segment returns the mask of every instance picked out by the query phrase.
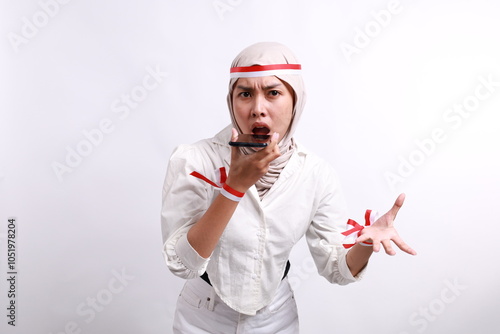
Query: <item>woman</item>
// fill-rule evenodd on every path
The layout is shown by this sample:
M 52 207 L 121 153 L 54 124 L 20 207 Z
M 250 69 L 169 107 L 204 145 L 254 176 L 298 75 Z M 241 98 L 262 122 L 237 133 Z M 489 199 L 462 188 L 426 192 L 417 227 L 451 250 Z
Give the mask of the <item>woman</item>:
M 297 143 L 293 136 L 305 104 L 305 93 L 299 64 L 294 55 L 283 45 L 276 43 L 257 43 L 245 49 L 236 57 L 231 66 L 229 89 L 227 98 L 232 124 L 210 139 L 203 140 L 192 145 L 181 145 L 174 152 L 170 160 L 164 187 L 162 217 L 164 252 L 168 267 L 174 274 L 187 280 L 178 300 L 174 323 L 174 333 L 298 333 L 297 307 L 286 276 L 289 266 L 288 257 L 293 246 L 305 235 L 319 273 L 331 282 L 344 285 L 360 279 L 373 251 L 378 252 L 381 243 L 388 254 L 395 254 L 390 241 L 409 254 L 416 253 L 401 240 L 393 226 L 393 221 L 405 198 L 401 194 L 391 210 L 368 227 L 361 230 L 352 247 L 343 244 L 348 219 L 337 176 L 329 165 Z M 227 142 L 237 140 L 241 133 L 270 134 L 270 141 L 264 149 L 230 147 Z

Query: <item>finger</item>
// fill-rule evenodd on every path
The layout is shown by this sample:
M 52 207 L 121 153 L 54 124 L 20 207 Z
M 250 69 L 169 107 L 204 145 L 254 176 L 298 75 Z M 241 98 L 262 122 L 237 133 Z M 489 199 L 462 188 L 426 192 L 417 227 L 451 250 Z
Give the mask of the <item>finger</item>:
M 380 248 L 380 242 L 375 240 L 373 240 L 373 251 L 377 253 L 379 252 Z
M 403 193 L 397 197 L 397 198 L 393 206 L 389 211 L 390 214 L 395 218 L 398 212 L 402 206 L 404 202 L 405 198 L 405 194 Z
M 279 157 L 280 155 L 279 146 L 278 148 L 279 133 L 275 132 L 271 137 L 270 141 L 268 145 L 265 149 L 258 152 L 256 153 L 260 155 L 261 155 L 262 161 L 265 163 L 269 163 Z
M 391 244 L 390 240 L 383 240 L 382 242 L 383 248 L 384 246 L 385 251 L 387 254 L 392 256 L 396 254 L 396 253 L 393 248 Z
M 395 238 L 393 238 L 393 242 L 403 251 L 411 255 L 417 255 L 417 252 L 413 249 L 407 244 L 399 237 Z
M 236 129 L 234 128 L 232 128 L 232 132 L 231 141 L 233 141 L 233 142 L 237 141 L 238 137 L 238 133 Z
M 365 234 L 366 235 L 362 235 L 357 238 L 355 242 L 358 243 L 364 242 L 369 240 L 370 238 L 369 236 Z
M 360 235 L 357 237 L 355 242 L 357 243 L 366 242 L 364 241 L 369 241 L 371 238 L 370 234 L 371 235 L 368 231 L 371 231 L 371 229 L 369 226 L 361 231 L 361 235 Z
M 274 150 L 278 143 L 279 137 L 279 133 L 275 132 L 274 132 L 270 139 L 267 149 L 270 150 Z

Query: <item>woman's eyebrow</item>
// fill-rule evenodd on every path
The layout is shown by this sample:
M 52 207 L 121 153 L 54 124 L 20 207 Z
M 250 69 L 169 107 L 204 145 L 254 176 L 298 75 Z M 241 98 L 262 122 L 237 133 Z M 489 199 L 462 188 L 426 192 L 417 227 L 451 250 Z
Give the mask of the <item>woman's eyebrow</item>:
M 265 90 L 273 89 L 279 87 L 283 85 L 282 83 L 276 83 L 268 85 L 262 88 Z M 253 91 L 254 89 L 253 87 L 241 85 L 237 85 L 236 88 L 245 91 Z
M 283 85 L 282 83 L 274 83 L 276 84 L 271 84 L 267 86 L 264 87 L 265 90 L 273 89 Z
M 241 85 L 237 85 L 236 88 L 242 90 L 246 91 L 250 91 L 254 89 L 251 87 Z

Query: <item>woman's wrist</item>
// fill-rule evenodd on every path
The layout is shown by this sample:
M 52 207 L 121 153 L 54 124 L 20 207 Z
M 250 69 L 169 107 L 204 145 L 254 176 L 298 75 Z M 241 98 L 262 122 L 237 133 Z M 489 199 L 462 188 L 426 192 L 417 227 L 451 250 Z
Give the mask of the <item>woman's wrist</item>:
M 238 179 L 232 178 L 232 177 L 228 175 L 228 176 L 224 183 L 230 187 L 231 188 L 241 193 L 245 193 L 250 187 L 247 187 L 240 182 L 238 182 Z
M 221 195 L 222 195 L 230 200 L 237 202 L 241 201 L 245 193 L 235 189 L 226 183 L 224 183 L 221 189 Z

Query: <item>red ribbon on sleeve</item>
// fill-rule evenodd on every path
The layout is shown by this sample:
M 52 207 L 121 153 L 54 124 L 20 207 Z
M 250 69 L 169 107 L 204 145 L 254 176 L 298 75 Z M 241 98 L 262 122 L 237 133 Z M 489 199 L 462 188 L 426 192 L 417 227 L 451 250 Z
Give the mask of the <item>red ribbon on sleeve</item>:
M 225 167 L 221 167 L 215 171 L 216 176 L 219 181 L 213 181 L 209 179 L 203 175 L 198 172 L 194 171 L 189 174 L 200 179 L 216 188 L 219 188 L 221 195 L 233 201 L 238 202 L 244 197 L 244 193 L 238 191 L 232 188 L 225 183 L 227 179 L 227 175 Z
M 219 180 L 214 182 L 198 172 L 194 171 L 189 174 L 200 179 L 217 188 L 223 188 L 221 187 L 225 184 L 227 177 L 225 167 L 220 167 L 216 172 L 216 176 L 217 176 Z

